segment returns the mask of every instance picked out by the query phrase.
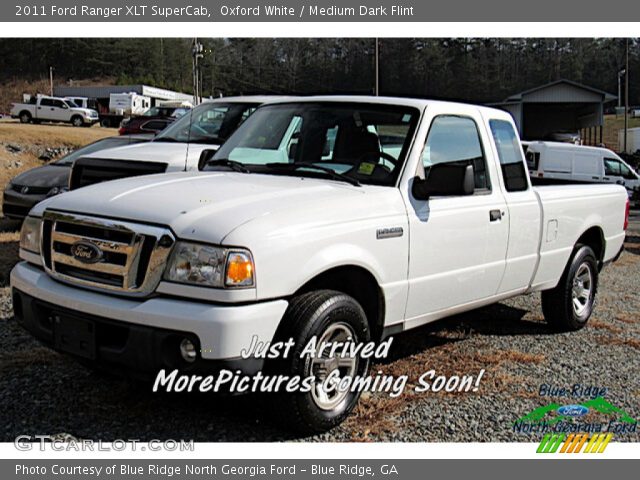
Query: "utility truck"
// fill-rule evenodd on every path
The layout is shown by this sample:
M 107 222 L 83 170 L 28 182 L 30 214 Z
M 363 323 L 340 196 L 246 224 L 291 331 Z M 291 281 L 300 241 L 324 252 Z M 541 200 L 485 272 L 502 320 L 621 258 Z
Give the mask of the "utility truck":
M 343 421 L 359 400 L 360 389 L 331 388 L 342 380 L 367 375 L 370 360 L 360 355 L 299 355 L 310 341 L 367 344 L 445 317 L 526 293 L 542 292 L 542 308 L 546 321 L 557 330 L 572 331 L 584 328 L 592 314 L 601 268 L 621 255 L 628 215 L 628 196 L 620 185 L 531 186 L 518 133 L 508 113 L 494 109 L 446 102 L 381 97 L 339 96 L 284 100 L 259 107 L 203 166 L 203 171 L 151 175 L 106 182 L 56 196 L 37 205 L 24 222 L 20 243 L 20 261 L 11 273 L 15 319 L 43 343 L 94 366 L 127 375 L 179 370 L 182 374 L 228 370 L 310 379 L 310 389 L 275 394 L 275 408 L 292 427 L 308 432 L 328 430 Z M 253 343 L 290 342 L 295 346 L 287 358 L 268 359 L 245 355 Z

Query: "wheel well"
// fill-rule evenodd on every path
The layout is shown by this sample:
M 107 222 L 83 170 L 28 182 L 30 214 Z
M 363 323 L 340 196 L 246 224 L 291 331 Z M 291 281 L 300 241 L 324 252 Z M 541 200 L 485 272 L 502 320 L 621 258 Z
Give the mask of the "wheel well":
M 605 249 L 605 243 L 603 231 L 600 227 L 592 227 L 583 233 L 579 239 L 578 238 L 577 244 L 581 244 L 586 245 L 592 248 L 598 260 L 599 266 L 602 266 L 602 262 L 604 257 Z
M 335 290 L 351 296 L 362 306 L 371 329 L 371 340 L 380 341 L 384 324 L 385 308 L 384 296 L 374 276 L 364 268 L 355 266 L 343 266 L 331 269 L 320 274 L 309 281 L 295 293 L 300 294 L 321 289 Z
M 31 117 L 31 113 L 27 110 L 23 110 L 22 112 L 21 110 L 19 116 L 23 116 L 21 115 L 26 114 L 30 117 Z

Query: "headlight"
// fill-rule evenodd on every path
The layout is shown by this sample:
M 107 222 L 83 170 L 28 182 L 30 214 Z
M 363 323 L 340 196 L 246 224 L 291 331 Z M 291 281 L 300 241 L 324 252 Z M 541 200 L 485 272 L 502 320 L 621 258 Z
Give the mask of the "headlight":
M 28 216 L 23 223 L 20 236 L 20 248 L 36 254 L 40 254 L 41 224 L 41 219 L 39 218 Z
M 68 187 L 64 186 L 62 187 L 55 187 L 51 188 L 47 194 L 47 197 L 49 197 L 57 195 L 68 191 Z
M 170 257 L 164 276 L 165 280 L 181 283 L 220 288 L 225 287 L 250 287 L 254 285 L 254 267 L 251 255 L 247 250 L 230 249 L 187 242 L 177 242 Z

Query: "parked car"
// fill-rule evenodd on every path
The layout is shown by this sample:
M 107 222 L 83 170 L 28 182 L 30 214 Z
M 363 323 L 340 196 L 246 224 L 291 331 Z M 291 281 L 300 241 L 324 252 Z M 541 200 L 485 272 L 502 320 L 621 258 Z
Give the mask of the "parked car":
M 75 162 L 70 183 L 71 190 L 100 182 L 132 176 L 176 171 L 197 170 L 202 152 L 206 150 L 216 150 L 237 127 L 262 104 L 283 97 L 255 96 L 230 97 L 207 101 L 193 109 L 188 115 L 184 115 L 156 137 L 152 142 L 144 145 L 134 145 L 91 154 Z
M 104 149 L 150 141 L 154 135 L 138 135 L 136 136 L 115 136 L 102 139 L 80 148 L 56 161 L 50 163 L 46 165 L 34 168 L 20 174 L 13 178 L 6 187 L 3 196 L 3 213 L 5 217 L 23 220 L 33 206 L 46 198 L 68 191 L 69 179 L 73 162 L 84 155 Z
M 630 199 L 633 195 L 633 191 L 640 187 L 640 175 L 617 154 L 607 148 L 582 146 L 556 142 L 525 142 L 527 164 L 532 181 L 537 184 L 596 183 L 615 183 L 626 187 Z
M 151 108 L 141 115 L 136 117 L 131 117 L 123 120 L 118 133 L 122 135 L 148 133 L 157 133 L 163 130 L 170 124 L 191 110 L 187 107 L 157 106 Z
M 272 404 L 284 423 L 308 433 L 327 430 L 342 422 L 357 403 L 362 390 L 331 388 L 344 380 L 368 374 L 368 358 L 322 349 L 322 344 L 359 346 L 455 314 L 525 293 L 542 291 L 542 309 L 547 322 L 559 331 L 583 329 L 592 314 L 600 269 L 621 254 L 628 215 L 628 197 L 619 185 L 591 185 L 531 187 L 515 125 L 509 113 L 485 107 L 423 100 L 356 96 L 311 98 L 263 105 L 241 125 L 200 172 L 185 172 L 123 179 L 73 191 L 38 204 L 22 225 L 19 262 L 11 273 L 15 319 L 43 343 L 92 365 L 124 374 L 175 375 L 240 371 L 252 378 L 257 371 L 299 379 L 309 387 L 280 394 Z M 256 341 L 272 346 L 293 339 L 290 355 L 273 360 L 245 354 Z
M 16 103 L 12 104 L 11 117 L 20 119 L 21 123 L 38 123 L 43 121 L 69 123 L 77 127 L 86 126 L 90 126 L 99 121 L 98 111 L 90 109 L 77 107 L 74 103 L 61 98 L 45 96 L 32 97 L 32 103 Z

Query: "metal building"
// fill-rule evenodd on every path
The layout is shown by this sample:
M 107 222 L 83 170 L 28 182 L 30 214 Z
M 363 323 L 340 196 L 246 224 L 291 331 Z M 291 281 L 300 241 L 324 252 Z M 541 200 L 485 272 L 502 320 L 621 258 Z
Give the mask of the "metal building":
M 565 79 L 556 81 L 512 95 L 502 102 L 492 105 L 510 112 L 518 127 L 520 135 L 524 140 L 534 140 L 547 139 L 552 133 L 579 132 L 584 143 L 592 145 L 601 144 L 603 139 L 604 105 L 617 99 L 615 95 Z
M 83 97 L 99 99 L 108 99 L 111 93 L 128 93 L 132 92 L 152 98 L 152 106 L 157 101 L 184 101 L 193 102 L 193 96 L 185 93 L 164 89 L 141 84 L 136 85 L 97 86 L 58 86 L 54 87 L 53 92 L 54 96 L 65 97 Z

